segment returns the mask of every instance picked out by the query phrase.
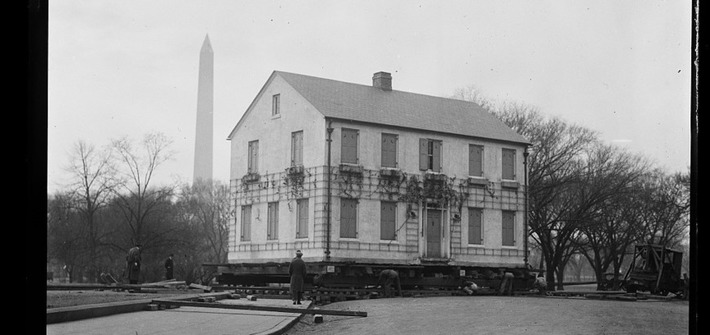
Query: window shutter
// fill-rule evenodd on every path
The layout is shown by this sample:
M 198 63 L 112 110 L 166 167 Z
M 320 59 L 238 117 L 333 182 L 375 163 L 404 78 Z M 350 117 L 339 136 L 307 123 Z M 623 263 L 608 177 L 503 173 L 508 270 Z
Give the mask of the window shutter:
M 309 208 L 308 199 L 301 199 L 297 201 L 297 210 L 298 220 L 296 238 L 304 238 L 308 237 L 308 220 L 309 216 L 308 209 Z
M 347 199 L 341 199 L 341 218 L 340 237 L 345 238 L 357 238 L 356 224 L 357 208 L 357 203 L 355 200 Z
M 249 144 L 248 155 L 249 153 L 248 160 L 248 172 L 251 173 L 256 173 L 258 170 L 258 141 L 250 141 Z
M 291 144 L 291 166 L 295 166 L 296 164 L 296 149 L 297 145 L 296 140 L 296 132 L 292 133 Z
M 428 140 L 426 139 L 420 139 L 419 142 L 419 169 L 422 170 L 427 170 L 428 168 Z
M 302 132 L 297 132 L 297 147 L 296 164 L 300 166 L 301 165 L 303 165 L 303 132 L 301 131 Z
M 303 165 L 303 131 L 292 132 L 292 139 L 291 162 L 291 166 L 299 166 Z
M 482 210 L 475 208 L 469 208 L 469 244 L 483 244 L 482 223 Z
M 482 165 L 482 158 L 483 148 L 478 145 L 469 145 L 469 176 L 483 176 Z
M 505 211 L 504 210 L 503 215 L 502 226 L 503 230 L 502 234 L 503 238 L 502 244 L 505 246 L 514 246 L 514 225 L 515 215 L 513 212 Z
M 507 149 L 503 149 L 502 154 L 502 165 L 503 169 L 502 174 L 502 179 L 513 180 L 515 179 L 514 166 L 515 150 Z
M 241 240 L 244 241 L 250 241 L 250 237 L 251 217 L 251 206 L 243 206 L 242 209 L 242 217 L 241 236 Z
M 382 167 L 396 167 L 396 156 L 397 136 L 392 134 L 382 134 L 381 157 L 381 163 Z
M 248 172 L 250 173 L 254 171 L 253 163 L 254 165 L 253 158 L 254 142 L 249 142 L 248 145 L 248 158 L 247 156 L 248 164 Z
M 392 202 L 381 202 L 381 211 L 380 240 L 393 240 L 396 238 L 395 231 L 396 208 L 396 204 Z
M 278 239 L 278 215 L 279 210 L 278 206 L 278 202 L 273 202 L 268 204 L 267 233 L 267 239 L 273 240 Z
M 357 130 L 347 129 L 342 129 L 341 158 L 341 162 L 343 163 L 358 164 L 357 153 Z
M 433 141 L 433 155 L 432 166 L 432 170 L 436 172 L 441 172 L 442 165 L 442 159 L 441 155 L 442 149 L 442 142 L 438 141 Z

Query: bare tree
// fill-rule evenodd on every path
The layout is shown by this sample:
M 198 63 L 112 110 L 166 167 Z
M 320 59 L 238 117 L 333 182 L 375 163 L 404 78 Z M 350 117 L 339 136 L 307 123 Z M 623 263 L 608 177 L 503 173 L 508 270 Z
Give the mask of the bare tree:
M 588 203 L 587 212 L 584 216 L 584 224 L 580 225 L 581 235 L 579 249 L 589 261 L 595 271 L 599 287 L 609 266 L 613 267 L 614 279 L 614 288 L 618 288 L 619 278 L 619 272 L 627 251 L 634 244 L 636 233 L 639 228 L 639 223 L 636 217 L 639 208 L 638 195 L 638 181 L 648 169 L 648 164 L 644 159 L 612 146 L 599 144 L 595 146 L 588 155 L 587 162 L 585 189 L 592 201 Z
M 144 136 L 140 148 L 135 148 L 133 142 L 125 137 L 112 142 L 112 146 L 116 152 L 121 169 L 119 170 L 120 182 L 114 193 L 123 217 L 123 222 L 128 229 L 132 244 L 142 243 L 146 250 L 149 243 L 147 227 L 151 222 L 151 215 L 157 212 L 159 205 L 169 203 L 173 193 L 173 187 L 152 187 L 152 181 L 154 174 L 161 165 L 172 157 L 172 153 L 169 149 L 172 141 L 161 133 L 151 133 Z M 155 216 L 154 220 L 161 220 Z
M 572 125 L 556 118 L 548 119 L 544 118 L 535 107 L 518 103 L 504 104 L 494 113 L 507 125 L 525 137 L 533 144 L 528 163 L 529 219 L 530 236 L 540 247 L 545 263 L 548 284 L 552 289 L 555 284 L 555 273 L 560 283 L 563 279 L 564 265 L 576 251 L 575 239 L 578 235 L 579 217 L 582 208 L 575 202 L 579 200 L 579 190 L 583 188 L 581 159 L 585 149 L 597 140 L 596 133 L 580 126 Z
M 656 244 L 673 248 L 679 246 L 687 235 L 689 226 L 690 194 L 689 174 L 680 174 L 668 175 L 658 169 L 646 174 L 642 185 L 643 193 L 643 210 L 641 214 L 641 219 L 644 223 L 639 238 L 643 243 Z
M 217 182 L 205 181 L 198 181 L 192 185 L 184 188 L 181 194 L 179 202 L 185 206 L 185 211 L 188 216 L 190 221 L 200 230 L 201 236 L 204 240 L 206 249 L 209 250 L 206 260 L 209 262 L 220 263 L 227 263 L 227 247 L 229 232 L 229 224 L 233 221 L 234 213 L 230 205 L 230 194 L 228 186 Z
M 456 96 L 465 99 L 472 99 L 488 110 L 512 129 L 528 139 L 532 145 L 529 156 L 528 165 L 529 230 L 527 238 L 531 238 L 539 247 L 545 265 L 548 287 L 555 288 L 555 274 L 562 283 L 565 263 L 575 254 L 577 245 L 579 218 L 581 208 L 577 202 L 582 186 L 583 154 L 590 144 L 597 141 L 597 134 L 589 129 L 570 124 L 558 118 L 545 118 L 535 106 L 519 102 L 509 101 L 495 104 L 486 99 L 474 88 L 470 87 L 456 92 Z
M 84 240 L 88 254 L 89 273 L 89 280 L 93 281 L 97 278 L 99 271 L 100 245 L 105 233 L 101 231 L 100 222 L 97 217 L 98 212 L 106 206 L 116 186 L 115 172 L 111 163 L 111 150 L 98 151 L 94 146 L 79 140 L 75 145 L 73 153 L 70 157 L 70 163 L 67 169 L 71 177 L 71 181 L 68 187 L 75 207 L 78 211 L 85 227 L 86 234 Z
M 490 111 L 494 109 L 494 102 L 490 98 L 485 95 L 481 89 L 474 85 L 470 85 L 464 88 L 456 89 L 451 97 L 451 98 L 461 100 L 472 102 L 477 104 L 486 110 Z
M 68 274 L 70 283 L 75 280 L 75 274 L 81 271 L 83 260 L 83 244 L 82 237 L 85 226 L 80 223 L 77 212 L 74 208 L 71 195 L 67 193 L 58 193 L 54 196 L 48 197 L 47 210 L 47 257 L 56 259 L 65 265 L 63 267 Z

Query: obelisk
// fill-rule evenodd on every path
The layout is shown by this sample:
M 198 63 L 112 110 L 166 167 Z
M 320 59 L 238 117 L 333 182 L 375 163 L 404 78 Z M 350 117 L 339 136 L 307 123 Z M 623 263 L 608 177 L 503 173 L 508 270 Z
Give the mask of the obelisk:
M 206 35 L 200 53 L 199 64 L 196 127 L 193 178 L 193 184 L 199 180 L 211 181 L 213 174 L 213 52 L 208 34 Z

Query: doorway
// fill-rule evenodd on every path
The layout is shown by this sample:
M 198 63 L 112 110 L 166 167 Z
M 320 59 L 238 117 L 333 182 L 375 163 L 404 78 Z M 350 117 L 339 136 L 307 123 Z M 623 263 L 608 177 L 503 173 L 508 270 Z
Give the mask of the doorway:
M 442 222 L 442 211 L 440 210 L 427 209 L 426 213 L 426 223 L 427 227 L 426 234 L 426 258 L 441 258 L 442 256 L 441 250 L 442 236 L 441 232 Z

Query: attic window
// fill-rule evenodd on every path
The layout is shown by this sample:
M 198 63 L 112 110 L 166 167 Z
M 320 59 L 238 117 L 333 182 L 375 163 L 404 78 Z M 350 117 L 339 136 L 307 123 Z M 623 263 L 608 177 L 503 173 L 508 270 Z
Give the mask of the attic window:
M 272 116 L 276 116 L 280 115 L 280 94 L 276 94 L 272 96 Z

